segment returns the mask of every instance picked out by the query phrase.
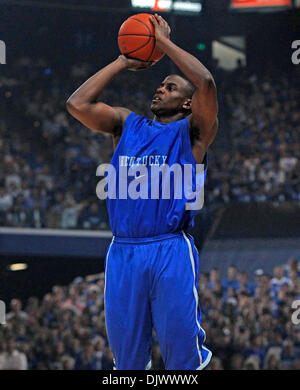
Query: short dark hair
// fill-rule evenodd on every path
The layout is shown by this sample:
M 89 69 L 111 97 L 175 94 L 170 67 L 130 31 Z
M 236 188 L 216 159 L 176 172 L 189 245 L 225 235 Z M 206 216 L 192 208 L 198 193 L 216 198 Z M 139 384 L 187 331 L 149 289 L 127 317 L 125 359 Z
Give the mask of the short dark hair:
M 170 75 L 178 76 L 184 80 L 185 80 L 187 88 L 186 89 L 186 97 L 190 99 L 191 99 L 194 93 L 196 88 L 195 87 L 190 80 L 189 80 L 184 76 L 181 74 L 172 74 Z
M 191 81 L 186 78 L 182 76 L 181 77 L 186 81 L 187 85 L 187 98 L 190 98 L 191 99 L 194 93 L 196 88 L 195 87 L 192 83 Z

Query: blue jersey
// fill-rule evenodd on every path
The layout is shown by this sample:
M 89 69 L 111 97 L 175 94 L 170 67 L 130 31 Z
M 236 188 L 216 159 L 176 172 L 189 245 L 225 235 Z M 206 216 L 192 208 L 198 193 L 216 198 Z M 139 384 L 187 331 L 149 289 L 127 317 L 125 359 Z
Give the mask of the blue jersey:
M 156 198 L 151 196 L 151 166 L 160 167 L 165 164 L 172 166 L 177 163 L 182 168 L 189 163 L 192 170 L 193 191 L 195 191 L 196 161 L 193 155 L 191 147 L 188 118 L 166 124 L 161 123 L 136 114 L 132 112 L 125 120 L 121 137 L 111 161 L 116 173 L 116 198 L 108 197 L 107 204 L 110 223 L 113 235 L 117 237 L 150 237 L 180 231 L 192 226 L 196 210 L 186 210 L 186 203 L 192 201 L 186 197 L 182 182 L 182 196 L 178 198 L 174 195 L 177 190 L 170 179 L 170 199 L 164 199 L 160 196 Z M 148 175 L 144 175 L 141 171 L 142 176 L 147 176 L 148 197 L 133 199 L 129 196 L 125 199 L 120 199 L 120 170 L 135 168 L 138 173 L 141 166 L 147 169 Z M 207 171 L 207 156 L 204 158 L 204 179 Z M 131 181 L 137 178 L 131 175 L 126 183 L 129 187 Z M 161 194 L 162 179 L 160 175 L 159 190 Z

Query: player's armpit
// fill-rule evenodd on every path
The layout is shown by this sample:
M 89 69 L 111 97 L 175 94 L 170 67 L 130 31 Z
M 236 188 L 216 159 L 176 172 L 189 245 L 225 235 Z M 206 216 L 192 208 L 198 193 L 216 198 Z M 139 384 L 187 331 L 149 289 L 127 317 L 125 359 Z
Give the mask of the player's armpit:
M 101 102 L 93 103 L 83 103 L 79 105 L 73 104 L 70 98 L 67 102 L 67 109 L 69 113 L 87 127 L 93 130 L 111 134 L 114 135 L 121 132 L 124 122 L 127 117 L 132 111 L 122 107 L 112 107 L 106 104 Z
M 216 118 L 214 123 L 210 130 L 205 132 L 194 140 L 193 144 L 192 149 L 193 154 L 198 164 L 201 164 L 209 147 L 212 143 L 216 136 L 218 129 L 219 123 L 218 118 Z

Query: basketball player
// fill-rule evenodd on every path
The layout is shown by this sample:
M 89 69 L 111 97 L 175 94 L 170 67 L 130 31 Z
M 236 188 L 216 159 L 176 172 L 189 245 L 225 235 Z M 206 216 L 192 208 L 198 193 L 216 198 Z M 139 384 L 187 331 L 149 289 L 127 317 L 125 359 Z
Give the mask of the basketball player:
M 166 370 L 190 370 L 203 369 L 209 362 L 212 354 L 204 345 L 205 333 L 201 326 L 201 313 L 198 303 L 197 287 L 199 259 L 193 238 L 184 231 L 193 224 L 194 212 L 185 210 L 186 199 L 107 199 L 107 203 L 113 238 L 106 255 L 105 276 L 105 311 L 108 340 L 114 356 L 116 369 L 127 370 L 143 370 L 151 366 L 152 327 L 155 328 Z M 218 110 L 216 87 L 211 73 L 196 58 L 170 41 L 170 29 L 166 21 L 159 15 L 151 19 L 155 29 L 156 44 L 178 67 L 186 78 L 173 74 L 165 78 L 155 92 L 151 106 L 154 116 L 153 121 L 122 107 L 112 107 L 96 100 L 113 78 L 126 69 L 134 71 L 148 68 L 152 64 L 127 58 L 122 55 L 91 77 L 71 95 L 67 102 L 67 109 L 78 120 L 91 129 L 113 135 L 114 153 L 111 163 L 119 174 L 119 157 L 129 165 L 129 161 L 138 161 L 149 168 L 151 164 L 190 164 L 203 163 L 207 170 L 207 149 L 214 140 L 218 126 L 217 114 Z

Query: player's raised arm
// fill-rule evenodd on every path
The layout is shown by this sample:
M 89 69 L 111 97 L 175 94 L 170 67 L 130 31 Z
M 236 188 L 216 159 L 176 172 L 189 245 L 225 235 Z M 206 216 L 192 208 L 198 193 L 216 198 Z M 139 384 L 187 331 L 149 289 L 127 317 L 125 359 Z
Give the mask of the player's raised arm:
M 161 50 L 167 54 L 183 73 L 192 83 L 196 88 L 190 103 L 192 112 L 189 118 L 190 127 L 196 135 L 196 140 L 193 147 L 193 153 L 197 161 L 201 163 L 209 146 L 213 141 L 216 135 L 218 127 L 218 118 L 217 120 L 218 108 L 217 95 L 216 86 L 213 77 L 207 68 L 194 56 L 182 49 L 172 42 L 169 38 L 170 29 L 166 21 L 161 16 L 152 17 L 151 20 L 155 28 L 156 45 Z
M 69 98 L 66 103 L 67 109 L 69 113 L 90 129 L 116 135 L 120 133 L 124 122 L 130 112 L 127 108 L 119 107 L 112 107 L 102 102 L 97 102 L 97 99 L 104 89 L 113 79 L 116 76 L 125 69 L 134 71 L 148 68 L 152 64 L 150 63 L 126 58 L 125 56 L 121 55 L 114 61 L 96 73 L 80 86 Z

